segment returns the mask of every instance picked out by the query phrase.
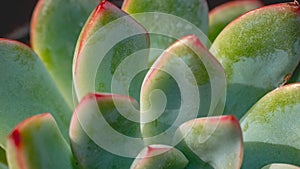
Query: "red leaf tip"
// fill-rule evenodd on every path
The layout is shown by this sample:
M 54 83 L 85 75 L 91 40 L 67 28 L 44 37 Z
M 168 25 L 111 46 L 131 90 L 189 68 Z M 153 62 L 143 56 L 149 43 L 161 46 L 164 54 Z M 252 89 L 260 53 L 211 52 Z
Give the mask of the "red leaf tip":
M 11 133 L 10 137 L 13 141 L 16 147 L 19 148 L 20 148 L 21 144 L 21 138 L 19 130 L 15 130 Z

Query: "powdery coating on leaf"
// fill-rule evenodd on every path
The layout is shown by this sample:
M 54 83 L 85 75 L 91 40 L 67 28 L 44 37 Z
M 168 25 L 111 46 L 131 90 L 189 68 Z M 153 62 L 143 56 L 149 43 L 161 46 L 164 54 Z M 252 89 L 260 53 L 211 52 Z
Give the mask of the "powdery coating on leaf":
M 298 140 L 300 139 L 299 132 L 300 124 L 299 120 L 300 101 L 300 83 L 296 83 L 283 86 L 269 93 L 259 100 L 247 113 L 241 120 L 241 124 L 245 141 L 253 141 L 283 145 L 287 145 L 295 148 L 300 149 L 300 145 Z
M 242 163 L 243 155 L 243 142 L 242 135 L 238 120 L 233 116 L 222 116 L 218 117 L 212 117 L 195 119 L 185 123 L 178 129 L 178 134 L 184 135 L 184 143 L 203 161 L 208 163 L 215 168 L 239 169 Z
M 243 57 L 259 57 L 265 57 L 276 54 L 276 50 L 278 50 L 286 52 L 289 59 L 294 61 L 290 64 L 300 61 L 294 57 L 300 54 L 300 50 L 295 44 L 299 44 L 300 38 L 300 32 L 298 28 L 300 24 L 297 20 L 300 16 L 296 16 L 295 12 L 299 7 L 292 6 L 287 3 L 265 6 L 241 16 L 227 26 L 220 34 L 212 46 L 211 51 L 223 65 L 227 73 L 227 77 L 230 81 L 236 74 L 232 67 L 236 62 L 242 61 Z

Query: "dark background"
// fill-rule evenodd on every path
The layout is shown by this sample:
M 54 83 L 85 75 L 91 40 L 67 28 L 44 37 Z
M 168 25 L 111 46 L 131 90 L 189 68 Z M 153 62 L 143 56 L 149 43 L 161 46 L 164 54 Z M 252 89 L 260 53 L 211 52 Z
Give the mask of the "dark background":
M 26 43 L 28 43 L 28 39 L 29 39 L 28 35 L 29 31 L 30 19 L 35 5 L 38 0 L 0 0 L 0 37 L 8 38 L 12 39 L 16 39 Z M 211 9 L 218 5 L 228 1 L 230 0 L 207 0 L 209 5 L 210 10 Z M 262 0 L 265 5 L 269 4 L 281 2 L 294 1 L 292 0 Z M 122 0 L 109 0 L 119 6 L 121 6 L 122 2 Z

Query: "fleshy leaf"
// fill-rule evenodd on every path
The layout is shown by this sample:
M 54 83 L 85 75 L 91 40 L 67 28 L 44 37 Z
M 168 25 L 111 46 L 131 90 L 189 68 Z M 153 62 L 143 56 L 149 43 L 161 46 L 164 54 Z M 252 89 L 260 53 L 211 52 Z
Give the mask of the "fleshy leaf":
M 292 84 L 281 87 L 269 93 L 257 102 L 242 119 L 241 122 L 245 144 L 245 168 L 251 167 L 256 168 L 261 167 L 270 163 L 280 162 L 300 165 L 299 157 L 300 153 L 299 134 L 300 122 L 299 124 L 300 96 L 300 83 Z M 251 144 L 247 142 L 256 142 Z
M 164 145 L 150 145 L 143 149 L 139 155 L 138 155 L 133 163 L 130 168 L 133 169 L 145 169 L 147 168 L 152 169 L 150 168 L 161 169 L 165 168 L 174 169 L 182 169 L 187 165 L 188 161 L 184 155 L 178 150 L 176 148 Z
M 57 85 L 59 89 L 70 106 L 73 106 L 72 87 L 72 68 L 73 54 L 78 36 L 85 22 L 89 15 L 99 2 L 99 0 L 50 0 L 39 0 L 38 4 L 36 5 L 31 24 L 31 43 L 34 50 L 41 58 Z
M 62 136 L 58 127 L 53 117 L 48 113 L 44 114 L 40 114 L 29 118 L 20 123 L 12 132 L 9 136 L 7 142 L 7 157 L 9 165 L 11 169 L 52 169 L 62 168 L 67 169 L 73 169 L 72 156 L 70 148 L 67 143 Z
M 299 14 L 300 7 L 296 1 L 294 2 L 271 5 L 251 11 L 237 19 L 226 27 L 215 40 L 210 50 L 215 57 L 220 61 L 225 70 L 227 79 L 227 101 L 225 109 L 225 114 L 235 114 L 239 119 L 249 110 L 258 99 L 268 92 L 287 82 L 287 78 L 292 74 L 299 62 L 300 58 L 300 28 L 300 12 Z
M 286 163 L 296 165 L 300 165 L 299 157 L 300 157 L 300 150 L 290 146 L 275 144 L 266 143 L 262 142 L 245 142 L 244 145 L 244 156 L 243 163 L 241 168 L 244 169 L 256 169 L 261 168 L 266 165 L 273 163 Z
M 242 1 L 230 1 L 219 6 L 218 6 L 209 12 L 209 31 L 208 36 L 211 42 L 213 42 L 218 35 L 228 24 L 239 16 L 249 11 L 259 7 L 263 6 L 262 2 L 258 0 L 244 0 Z
M 150 45 L 152 49 L 161 49 L 159 50 L 150 50 L 149 65 L 151 66 L 158 56 L 173 43 L 180 38 L 189 34 L 196 34 L 206 46 L 211 46 L 206 35 L 208 31 L 208 8 L 206 0 L 162 0 L 125 0 L 122 7 L 123 10 L 128 13 L 146 28 L 150 35 L 151 45 Z
M 263 169 L 300 169 L 300 167 L 291 165 L 289 164 L 271 164 L 262 168 Z
M 67 104 L 61 96 L 46 69 L 38 57 L 29 47 L 14 41 L 0 39 L 0 75 L 1 79 L 0 84 L 1 88 L 0 89 L 1 96 L 0 97 L 0 146 L 5 149 L 6 138 L 7 136 L 15 126 L 23 120 L 31 116 L 45 112 L 50 112 L 55 118 L 65 137 L 68 138 L 68 131 L 69 121 L 71 117 L 71 111 Z
M 238 120 L 233 116 L 218 116 L 216 117 L 200 118 L 189 121 L 180 126 L 177 132 L 176 139 L 182 139 L 182 141 L 177 148 L 184 153 L 189 160 L 191 156 L 197 156 L 203 161 L 209 164 L 214 168 L 233 169 L 238 169 L 241 167 L 243 156 L 243 142 L 241 130 Z M 202 166 L 204 168 L 210 168 L 210 166 Z M 194 168 L 192 164 L 187 167 Z M 191 154 L 191 150 L 195 154 Z M 189 149 L 190 151 L 185 151 Z
M 299 140 L 300 116 L 300 83 L 296 83 L 294 84 L 286 85 L 275 90 L 267 94 L 254 105 L 241 120 L 241 124 L 243 131 L 244 141 L 248 142 L 262 142 L 274 144 L 287 145 L 296 148 L 300 150 L 300 144 Z
M 175 131 L 182 123 L 197 117 L 203 117 L 222 114 L 224 106 L 224 102 L 226 85 L 224 70 L 215 58 L 209 52 L 195 35 L 188 35 L 172 45 L 160 56 L 152 66 L 146 76 L 142 86 L 141 95 L 141 112 L 142 134 L 148 144 L 163 144 L 170 145 Z
M 139 116 L 139 112 L 136 110 L 137 104 L 133 99 L 126 96 L 106 94 L 89 94 L 83 98 L 77 107 L 73 115 L 70 130 L 70 136 L 72 149 L 80 167 L 88 169 L 91 168 L 129 168 L 134 159 L 144 147 L 143 141 L 140 137 L 140 130 L 139 123 L 136 123 L 125 118 L 133 116 Z
M 102 1 L 90 16 L 84 28 L 78 41 L 75 53 L 73 66 L 73 73 L 75 89 L 78 99 L 79 100 L 88 93 L 93 92 L 117 93 L 118 94 L 129 95 L 136 98 L 139 97 L 139 93 L 142 79 L 144 78 L 143 76 L 134 82 L 131 82 L 136 75 L 147 68 L 148 55 L 149 39 L 148 35 L 144 28 L 133 19 L 114 5 L 107 1 Z M 133 93 L 129 93 L 129 88 L 132 83 L 138 83 Z

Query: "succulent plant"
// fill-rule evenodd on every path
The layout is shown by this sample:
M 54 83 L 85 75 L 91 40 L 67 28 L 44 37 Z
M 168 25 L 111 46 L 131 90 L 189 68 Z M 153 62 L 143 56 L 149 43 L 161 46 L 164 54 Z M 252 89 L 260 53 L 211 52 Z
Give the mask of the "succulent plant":
M 0 38 L 0 104 L 0 169 L 71 169 L 130 168 L 134 169 L 157 168 L 252 169 L 300 168 L 300 113 L 300 82 L 299 73 L 300 51 L 300 6 L 297 1 L 260 7 L 262 3 L 255 1 L 230 3 L 209 13 L 206 0 L 166 1 L 125 0 L 122 9 L 105 0 L 101 1 L 98 5 L 96 0 L 81 1 L 77 0 L 40 0 L 35 8 L 31 28 L 31 48 L 19 42 Z M 212 19 L 223 17 L 226 24 Z M 247 6 L 242 11 L 235 7 L 243 5 Z M 208 32 L 213 44 L 207 37 Z M 233 15 L 225 12 L 232 11 Z

